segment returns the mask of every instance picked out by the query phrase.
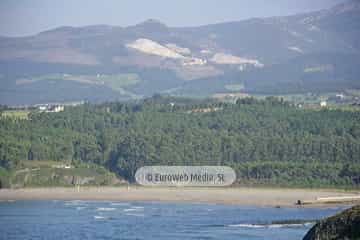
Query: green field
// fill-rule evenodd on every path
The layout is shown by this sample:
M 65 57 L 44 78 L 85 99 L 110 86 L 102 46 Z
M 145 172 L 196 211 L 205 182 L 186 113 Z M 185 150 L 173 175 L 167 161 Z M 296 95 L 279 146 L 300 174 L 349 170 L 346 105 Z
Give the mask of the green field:
M 91 186 L 118 185 L 123 183 L 114 175 L 116 174 L 110 172 L 103 167 L 92 164 L 84 164 L 76 165 L 66 164 L 66 162 L 46 161 L 23 161 L 17 168 L 11 171 L 7 171 L 6 169 L 0 167 L 0 179 L 1 187 L 9 187 L 13 188 L 26 187 L 38 187 L 61 186 L 65 186 L 63 187 L 78 185 Z M 70 168 L 63 168 L 64 164 L 70 166 Z
M 351 90 L 347 90 L 343 92 L 343 98 L 337 101 L 336 97 L 339 93 L 335 92 L 323 93 L 313 94 L 315 93 L 299 94 L 293 94 L 275 95 L 274 97 L 296 104 L 300 104 L 306 107 L 316 108 L 320 108 L 320 102 L 325 101 L 327 102 L 327 108 L 334 109 L 338 109 L 350 111 L 358 111 L 360 107 L 352 106 L 352 103 L 356 103 L 360 97 L 360 91 L 353 89 Z M 257 99 L 264 99 L 270 96 L 268 95 L 263 95 L 257 94 L 251 96 Z
M 7 118 L 18 119 L 27 120 L 29 115 L 30 111 L 24 110 L 7 110 L 1 113 L 1 118 Z
M 29 82 L 32 82 L 48 80 L 54 80 L 73 81 L 90 84 L 98 84 L 102 85 L 102 84 L 111 86 L 115 88 L 124 87 L 137 84 L 141 81 L 140 77 L 136 74 L 129 73 L 127 74 L 123 74 L 107 75 L 103 74 L 93 75 L 84 75 L 62 74 L 52 74 L 44 75 L 36 77 L 29 79 Z
M 44 75 L 23 79 L 19 79 L 15 82 L 19 85 L 31 84 L 40 81 L 72 81 L 84 84 L 97 85 L 101 85 L 106 86 L 118 92 L 123 95 L 127 95 L 132 98 L 138 98 L 137 96 L 126 90 L 127 87 L 135 85 L 141 83 L 142 81 L 138 74 L 130 73 L 118 74 L 108 75 L 104 74 L 88 75 L 64 74 L 61 74 L 55 73 L 57 74 L 50 74 Z

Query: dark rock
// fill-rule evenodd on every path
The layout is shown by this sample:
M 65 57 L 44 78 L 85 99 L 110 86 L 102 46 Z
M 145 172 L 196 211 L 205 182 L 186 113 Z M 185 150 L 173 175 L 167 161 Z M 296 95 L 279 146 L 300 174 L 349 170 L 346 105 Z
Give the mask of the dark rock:
M 357 206 L 353 207 L 342 212 L 336 215 L 323 220 L 316 224 L 306 235 L 302 240 L 360 240 L 360 205 Z

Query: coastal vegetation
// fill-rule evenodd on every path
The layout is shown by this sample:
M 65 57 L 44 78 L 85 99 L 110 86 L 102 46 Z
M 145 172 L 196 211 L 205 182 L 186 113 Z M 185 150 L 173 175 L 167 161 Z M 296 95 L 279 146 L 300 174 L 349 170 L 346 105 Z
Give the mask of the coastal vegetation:
M 65 162 L 47 161 L 22 161 L 16 168 L 8 170 L 0 167 L 0 182 L 2 188 L 13 188 L 36 187 L 53 187 L 84 186 L 113 186 L 120 185 L 126 182 L 118 178 L 115 174 L 110 172 L 103 167 L 90 163 L 86 164 L 79 162 L 74 162 L 75 166 Z
M 0 118 L 0 171 L 2 182 L 8 181 L 9 177 L 14 171 L 25 168 L 30 162 L 34 168 L 42 162 L 53 161 L 62 164 L 69 164 L 75 167 L 88 165 L 101 167 L 129 181 L 133 181 L 135 172 L 139 167 L 147 165 L 226 165 L 234 168 L 238 176 L 237 184 L 251 186 L 320 187 L 360 188 L 360 111 L 341 109 L 305 109 L 296 107 L 284 100 L 271 97 L 261 100 L 250 98 L 240 99 L 234 103 L 226 103 L 214 100 L 188 99 L 155 95 L 151 98 L 139 101 L 106 103 L 97 105 L 89 104 L 73 107 L 65 107 L 65 111 L 57 113 L 50 113 L 31 111 L 27 118 Z

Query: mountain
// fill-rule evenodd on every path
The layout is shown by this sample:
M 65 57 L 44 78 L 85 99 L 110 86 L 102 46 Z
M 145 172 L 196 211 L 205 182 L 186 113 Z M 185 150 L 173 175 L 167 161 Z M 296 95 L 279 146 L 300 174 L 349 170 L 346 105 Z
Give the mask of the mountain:
M 58 102 L 79 100 L 98 101 L 139 98 L 157 93 L 166 93 L 178 95 L 205 95 L 238 91 L 253 93 L 276 94 L 311 92 L 331 92 L 360 88 L 359 74 L 360 52 L 360 2 L 352 0 L 326 10 L 283 17 L 260 18 L 195 27 L 174 28 L 152 19 L 133 26 L 123 27 L 102 25 L 82 27 L 62 27 L 40 33 L 33 36 L 14 38 L 0 37 L 0 104 L 30 104 L 46 102 Z

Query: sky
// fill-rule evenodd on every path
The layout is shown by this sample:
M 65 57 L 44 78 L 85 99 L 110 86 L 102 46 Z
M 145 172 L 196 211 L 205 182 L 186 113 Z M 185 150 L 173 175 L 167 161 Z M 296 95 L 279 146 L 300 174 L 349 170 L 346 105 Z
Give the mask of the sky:
M 346 0 L 102 0 L 0 0 L 0 35 L 5 36 L 22 36 L 34 34 L 61 26 L 82 26 L 104 24 L 118 26 L 125 26 L 134 25 L 149 19 L 157 19 L 169 26 L 195 26 L 230 21 L 234 21 L 257 17 L 282 16 L 328 8 Z

